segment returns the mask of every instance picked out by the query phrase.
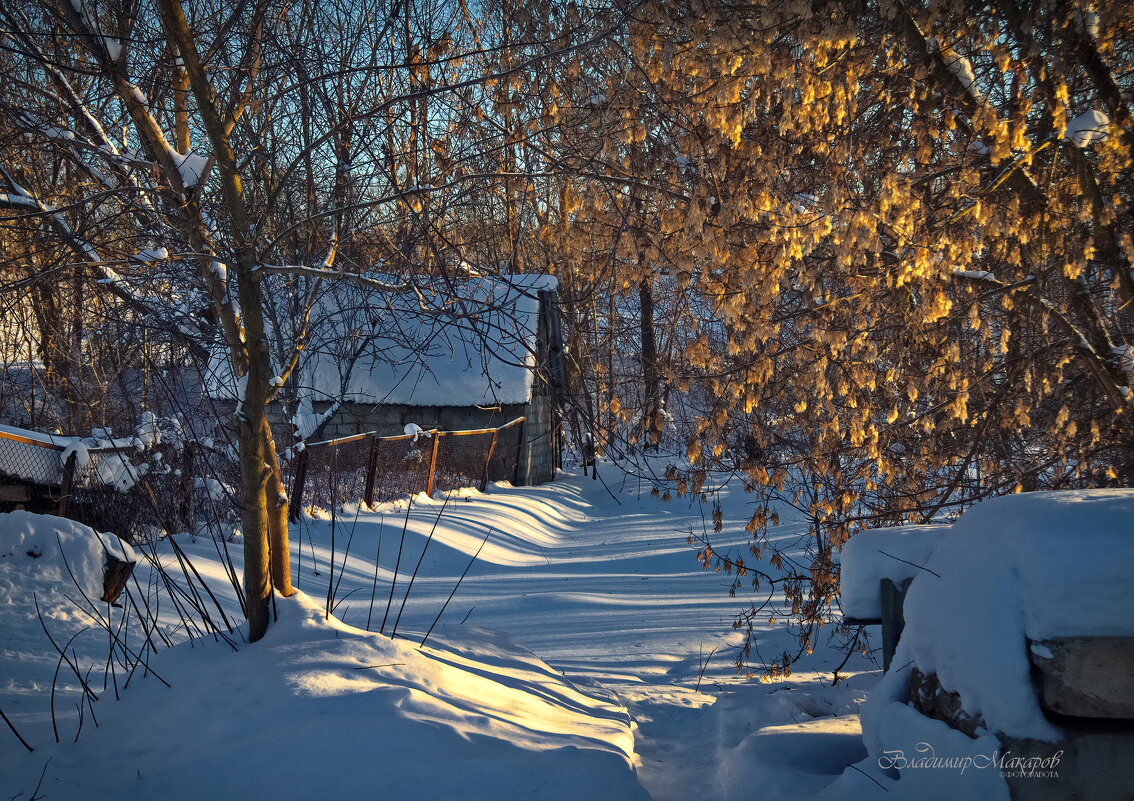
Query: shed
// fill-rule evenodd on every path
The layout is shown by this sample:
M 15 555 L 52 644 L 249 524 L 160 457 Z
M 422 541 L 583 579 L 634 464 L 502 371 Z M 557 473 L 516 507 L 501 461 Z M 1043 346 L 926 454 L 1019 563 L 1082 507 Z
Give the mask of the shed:
M 516 479 L 520 484 L 538 484 L 553 479 L 560 460 L 560 408 L 566 384 L 556 278 L 547 275 L 527 274 L 476 277 L 419 284 L 413 292 L 389 293 L 341 281 L 329 287 L 312 309 L 307 345 L 284 393 L 285 404 L 274 404 L 269 414 L 276 429 L 291 427 L 299 440 L 330 439 L 366 432 L 388 435 L 401 434 L 410 423 L 425 429 L 460 430 L 498 427 L 520 416 L 525 418 Z M 211 395 L 235 400 L 238 382 L 215 380 L 227 372 L 219 360 L 213 364 Z

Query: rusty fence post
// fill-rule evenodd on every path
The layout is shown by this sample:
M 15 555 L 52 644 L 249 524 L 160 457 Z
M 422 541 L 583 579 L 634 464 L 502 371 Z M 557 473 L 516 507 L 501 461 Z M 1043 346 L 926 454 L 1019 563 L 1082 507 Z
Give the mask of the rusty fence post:
M 71 495 L 73 491 L 77 454 L 73 451 L 65 461 L 62 467 L 61 476 L 60 495 L 57 506 L 57 515 L 61 517 L 66 517 L 69 507 Z
M 365 487 L 364 492 L 364 501 L 368 507 L 372 507 L 374 502 L 374 497 L 377 463 L 379 437 L 371 437 L 371 446 L 368 461 Z
M 433 444 L 431 453 L 430 462 L 427 478 L 426 491 L 427 496 L 432 497 L 435 483 L 435 476 L 438 459 L 439 449 L 442 432 L 435 431 L 433 437 Z
M 513 486 L 523 486 L 521 479 L 522 475 L 526 478 L 527 472 L 523 470 L 523 457 L 527 424 L 526 418 L 519 418 L 523 421 L 519 425 L 518 441 L 516 455 L 516 459 L 513 480 Z
M 490 477 L 491 467 L 491 463 L 497 446 L 499 435 L 499 428 L 493 430 L 486 458 L 481 482 L 479 488 L 481 492 L 485 491 Z

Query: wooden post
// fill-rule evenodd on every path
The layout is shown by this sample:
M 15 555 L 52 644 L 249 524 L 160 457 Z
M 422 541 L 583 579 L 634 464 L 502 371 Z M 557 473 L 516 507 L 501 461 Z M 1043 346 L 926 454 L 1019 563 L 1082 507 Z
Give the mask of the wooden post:
M 378 444 L 378 437 L 372 437 L 370 451 L 368 460 L 366 481 L 364 492 L 364 501 L 368 507 L 373 507 L 377 464 Z
M 491 461 L 493 459 L 499 436 L 499 429 L 495 429 L 492 433 L 491 439 L 487 454 L 482 478 L 479 488 L 481 492 L 485 492 L 490 475 Z
M 179 530 L 192 531 L 192 522 L 195 517 L 193 482 L 193 476 L 197 475 L 194 461 L 194 442 L 188 442 L 184 445 L 179 486 L 181 496 L 178 523 Z
M 74 476 L 77 454 L 72 452 L 65 462 L 62 469 L 61 486 L 60 495 L 57 506 L 57 515 L 61 517 L 66 517 L 68 512 L 70 497 L 73 490 Z
M 300 511 L 302 507 L 302 496 L 306 479 L 308 456 L 308 450 L 305 448 L 299 455 L 293 480 L 291 504 L 289 508 L 289 522 L 298 522 Z
M 431 453 L 429 469 L 427 478 L 426 493 L 429 497 L 432 497 L 435 481 L 435 475 L 438 458 L 439 446 L 442 432 L 435 431 L 433 435 L 433 445 Z
M 885 672 L 889 670 L 897 645 L 904 627 L 904 599 L 912 579 L 907 579 L 900 584 L 895 584 L 891 579 L 883 578 L 880 582 L 880 597 L 883 644 L 883 667 Z
M 525 417 L 524 422 L 519 424 L 518 443 L 516 457 L 516 463 L 513 478 L 513 484 L 516 486 L 522 486 L 521 475 L 527 475 L 521 472 L 523 457 L 527 422 Z

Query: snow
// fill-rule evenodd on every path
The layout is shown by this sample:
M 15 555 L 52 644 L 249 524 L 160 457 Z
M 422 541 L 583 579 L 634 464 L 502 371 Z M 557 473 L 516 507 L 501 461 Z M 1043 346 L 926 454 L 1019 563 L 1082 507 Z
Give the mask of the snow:
M 168 260 L 170 255 L 168 250 L 164 247 L 152 249 L 144 249 L 132 256 L 131 261 L 146 263 Z
M 1073 13 L 1072 17 L 1078 30 L 1086 34 L 1093 39 L 1098 39 L 1100 27 L 1100 18 L 1097 12 L 1090 10 L 1087 11 L 1076 9 Z
M 864 712 L 864 737 L 873 754 L 886 744 L 884 720 L 905 689 L 909 674 L 900 666 L 915 666 L 924 673 L 936 674 L 945 690 L 959 693 L 966 713 L 981 716 L 988 730 L 1014 737 L 1053 741 L 1062 733 L 1044 717 L 1030 675 L 1028 641 L 1067 636 L 1134 636 L 1134 621 L 1120 612 L 1128 602 L 1128 566 L 1134 563 L 1134 539 L 1130 536 L 1134 510 L 1134 490 L 1084 490 L 1011 495 L 978 504 L 963 515 L 933 553 L 926 566 L 939 575 L 921 574 L 912 582 L 903 607 L 906 624 L 892 664 L 899 666 L 882 680 Z
M 965 89 L 975 100 L 980 101 L 982 96 L 976 85 L 976 80 L 971 61 L 966 57 L 953 53 L 947 53 L 945 59 L 946 67 L 953 73 Z
M 102 38 L 108 57 L 111 62 L 117 62 L 121 59 L 122 45 L 118 40 L 112 37 L 103 35 Z
M 989 271 L 977 270 L 965 270 L 954 267 L 952 274 L 957 276 L 971 279 L 984 281 L 991 280 L 995 280 L 995 275 Z
M 95 428 L 87 438 L 49 434 L 0 425 L 0 473 L 47 486 L 56 486 L 61 483 L 63 466 L 71 456 L 75 455 L 76 480 L 83 484 L 92 482 L 126 492 L 150 469 L 146 463 L 134 465 L 130 457 L 134 452 L 149 450 L 163 441 L 163 425 L 176 427 L 176 421 L 160 420 L 152 411 L 141 412 L 138 425 L 131 436 L 115 438 L 108 429 Z M 22 442 L 17 438 L 32 440 L 40 445 Z M 165 434 L 178 436 L 176 429 Z
M 413 437 L 412 443 L 416 443 L 419 438 L 423 436 L 428 438 L 432 437 L 432 433 L 421 428 L 421 426 L 415 423 L 411 422 L 405 425 L 403 431 L 405 435 L 408 435 Z
M 915 578 L 907 598 L 907 625 L 892 674 L 878 683 L 873 663 L 856 653 L 842 670 L 850 678 L 832 687 L 829 676 L 844 657 L 821 636 L 784 679 L 762 684 L 736 675 L 732 666 L 743 637 L 728 625 L 741 602 L 727 595 L 728 578 L 699 569 L 685 536 L 704 533 L 704 511 L 695 497 L 663 503 L 649 497 L 649 487 L 603 463 L 599 481 L 576 475 L 536 488 L 513 488 L 506 483 L 367 510 L 347 504 L 333 522 L 326 513 L 303 517 L 293 530 L 292 575 L 302 594 L 274 602 L 277 618 L 262 641 L 247 645 L 239 628 L 226 635 L 236 647 L 187 626 L 159 590 L 168 579 L 188 598 L 188 578 L 164 540 L 145 552 L 123 609 L 104 609 L 134 648 L 144 639 L 131 604 L 156 606 L 157 632 L 178 644 L 148 655 L 149 668 L 105 688 L 106 632 L 93 626 L 71 646 L 101 701 L 79 736 L 74 677 L 62 677 L 55 697 L 62 744 L 55 744 L 48 707 L 56 661 L 27 599 L 34 592 L 54 637 L 62 642 L 93 622 L 67 599 L 69 579 L 43 572 L 49 558 L 0 557 L 0 706 L 36 750 L 30 754 L 0 728 L 0 795 L 31 797 L 42 773 L 39 795 L 51 798 L 191 799 L 244 797 L 347 798 L 370 793 L 401 799 L 624 799 L 740 801 L 758 797 L 867 801 L 905 799 L 1009 798 L 998 766 L 1013 764 L 994 734 L 1008 723 L 1034 723 L 1034 697 L 1025 671 L 1028 638 L 1130 631 L 1122 616 L 1134 492 L 1091 491 L 1018 495 L 979 504 L 953 525 L 864 532 L 850 541 L 890 548 L 940 527 L 938 547 Z M 933 671 L 986 718 L 990 731 L 972 739 L 898 701 L 909 661 Z M 236 594 L 226 580 L 225 547 L 240 571 L 240 548 L 186 533 L 175 538 L 230 616 L 238 619 Z M 51 517 L 0 515 L 0 530 L 52 547 L 56 529 L 68 528 L 70 543 L 82 528 Z M 713 544 L 722 554 L 745 547 L 746 495 L 721 493 L 726 525 Z M 784 523 L 771 537 L 789 558 L 802 558 L 807 522 L 783 508 Z M 770 657 L 797 647 L 789 632 L 757 623 L 756 648 Z M 325 615 L 329 579 L 335 581 L 334 616 Z M 404 566 L 421 564 L 411 591 Z M 168 567 L 164 581 L 153 571 L 156 560 Z M 88 556 L 101 549 L 87 530 Z
M 843 547 L 841 559 L 841 604 L 846 617 L 863 619 L 877 619 L 881 617 L 879 584 L 882 579 L 890 579 L 896 584 L 917 576 L 951 526 L 942 524 L 929 524 L 867 530 L 854 535 Z
M 750 797 L 752 782 L 783 792 L 795 782 L 815 791 L 835 779 L 846 763 L 863 757 L 856 712 L 873 677 L 865 675 L 831 688 L 828 674 L 843 657 L 820 650 L 800 662 L 790 681 L 764 685 L 737 676 L 732 666 L 741 635 L 728 626 L 737 605 L 715 573 L 702 571 L 684 537 L 704 522 L 698 502 L 685 499 L 664 505 L 635 482 L 604 466 L 600 482 L 577 476 L 532 489 L 502 484 L 455 494 L 445 507 L 403 613 L 398 613 L 407 581 L 404 566 L 416 564 L 444 502 L 419 496 L 410 507 L 402 574 L 390 587 L 406 505 L 386 505 L 372 512 L 347 507 L 338 521 L 336 616 L 324 620 L 332 527 L 324 517 L 303 517 L 292 539 L 305 545 L 293 553 L 293 576 L 304 595 L 275 601 L 279 616 L 264 640 L 250 646 L 233 634 L 238 652 L 206 635 L 189 641 L 171 603 L 160 605 L 161 630 L 183 643 L 150 656 L 150 667 L 173 688 L 138 670 L 118 703 L 102 685 L 106 633 L 89 631 L 74 642 L 83 667 L 94 667 L 98 730 L 89 721 L 75 744 L 77 688 L 56 693 L 62 744 L 55 745 L 47 705 L 56 656 L 22 603 L 0 606 L 0 627 L 20 633 L 0 654 L 0 706 L 37 750 L 29 755 L 7 731 L 0 730 L 0 795 L 31 794 L 46 764 L 41 794 L 57 798 L 188 799 L 238 797 L 346 798 L 377 791 L 397 799 L 633 799 L 730 801 Z M 176 539 L 231 615 L 238 607 L 216 541 L 181 534 Z M 59 612 L 48 625 L 63 641 L 83 625 L 57 584 L 35 585 L 41 604 Z M 746 496 L 725 499 L 731 520 L 716 547 L 743 546 Z M 418 646 L 488 531 L 490 537 L 423 649 Z M 151 596 L 161 583 L 144 561 L 130 590 Z M 162 541 L 154 552 L 181 588 L 188 581 Z M 767 632 L 761 644 L 778 654 L 792 639 L 778 628 Z M 382 541 L 375 608 L 369 606 L 379 537 Z M 389 595 L 395 599 L 383 635 L 362 630 L 379 628 Z M 776 541 L 795 541 L 806 524 L 797 522 Z M 135 623 L 126 627 L 134 643 L 143 637 Z M 228 546 L 239 571 L 241 549 Z M 396 618 L 399 637 L 388 638 Z
M 1064 134 L 1064 139 L 1081 148 L 1085 148 L 1092 143 L 1105 137 L 1110 121 L 1108 117 L 1104 112 L 1097 110 L 1090 110 L 1079 115 L 1070 121 Z
M 19 571 L 32 586 L 49 583 L 70 582 L 69 572 L 85 594 L 93 598 L 103 595 L 103 572 L 105 560 L 108 555 L 127 562 L 135 562 L 138 558 L 132 547 L 110 534 L 100 534 L 75 521 L 16 511 L 3 516 L 4 524 L 0 528 L 0 561 L 10 570 Z M 15 587 L 5 581 L 3 594 L 10 604 Z
M 191 151 L 185 154 L 174 154 L 177 165 L 183 184 L 187 187 L 195 186 L 204 174 L 208 163 L 208 158 Z
M 1112 354 L 1121 369 L 1126 376 L 1129 387 L 1134 387 L 1134 346 L 1130 345 L 1115 346 L 1112 350 Z

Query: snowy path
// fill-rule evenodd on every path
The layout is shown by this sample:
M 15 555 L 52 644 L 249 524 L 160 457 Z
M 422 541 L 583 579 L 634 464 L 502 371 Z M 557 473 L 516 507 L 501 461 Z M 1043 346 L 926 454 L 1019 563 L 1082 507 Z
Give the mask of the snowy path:
M 638 776 L 656 800 L 746 797 L 747 777 L 727 776 L 729 770 L 772 771 L 763 784 L 819 787 L 861 753 L 855 708 L 865 695 L 855 687 L 825 687 L 841 656 L 820 649 L 797 667 L 793 682 L 765 686 L 736 675 L 735 664 L 743 635 L 730 629 L 733 616 L 746 601 L 728 596 L 729 577 L 701 570 L 686 536 L 703 531 L 712 509 L 688 498 L 661 503 L 631 480 L 618 485 L 572 476 L 538 488 L 493 487 L 489 493 L 450 501 L 442 514 L 399 626 L 399 633 L 427 631 L 490 525 L 494 532 L 447 609 L 438 630 L 467 625 L 502 632 L 575 681 L 599 682 L 627 705 L 637 724 Z M 377 629 L 383 613 L 404 516 L 402 508 L 337 521 L 336 544 L 340 551 L 353 530 L 350 555 L 337 597 L 359 588 L 336 611 L 345 622 Z M 786 725 L 785 738 L 801 723 L 807 733 L 829 735 L 831 748 L 810 755 L 810 764 L 794 770 L 778 756 L 761 769 L 745 739 L 759 727 Z M 309 594 L 326 596 L 329 526 L 325 521 L 303 521 L 304 561 L 302 573 L 294 562 L 296 580 Z M 747 497 L 722 494 L 727 528 L 711 538 L 717 551 L 742 550 L 750 538 L 743 530 Z M 426 501 L 412 510 L 401 572 L 416 563 L 442 502 Z M 759 646 L 769 657 L 797 647 L 780 629 L 762 632 Z M 382 530 L 382 567 L 375 610 L 369 608 L 378 530 Z M 799 540 L 800 527 L 784 524 L 774 537 L 786 547 Z M 395 588 L 393 620 L 406 585 L 403 576 Z M 725 773 L 706 780 L 706 766 L 719 766 Z M 311 574 L 311 539 L 321 574 Z M 837 761 L 825 765 L 824 752 Z M 859 670 L 873 667 L 863 659 Z M 736 759 L 748 764 L 730 768 Z
M 430 772 L 418 742 L 456 764 L 498 765 L 475 770 L 475 793 L 463 777 L 459 796 L 491 799 L 527 797 L 523 787 L 538 787 L 541 798 L 577 799 L 584 774 L 595 788 L 586 797 L 636 798 L 643 788 L 657 801 L 734 801 L 790 790 L 818 791 L 862 752 L 855 708 L 866 694 L 855 683 L 829 688 L 829 673 L 842 657 L 821 648 L 798 664 L 790 681 L 765 686 L 735 675 L 739 635 L 729 625 L 745 599 L 728 597 L 728 577 L 702 571 L 685 537 L 702 531 L 711 510 L 685 498 L 662 504 L 629 480 L 616 484 L 569 476 L 535 489 L 494 486 L 487 492 L 455 496 L 446 503 L 424 498 L 372 512 L 350 509 L 335 521 L 305 517 L 292 531 L 293 577 L 305 600 L 280 605 L 286 616 L 261 643 L 233 656 L 218 648 L 175 649 L 161 654 L 179 689 L 173 706 L 152 681 L 107 710 L 109 730 L 92 737 L 84 733 L 78 747 L 51 747 L 53 787 L 96 787 L 104 777 L 89 765 L 117 759 L 106 738 L 127 742 L 139 765 L 132 789 L 121 797 L 150 798 L 168 763 L 190 771 L 194 760 L 216 760 L 216 743 L 246 738 L 247 728 L 273 708 L 287 709 L 297 734 L 312 733 L 294 759 L 332 760 L 361 747 L 380 754 L 337 780 L 346 793 L 366 774 L 405 784 L 401 797 L 413 800 L 413 777 Z M 46 700 L 55 659 L 35 652 L 39 632 L 14 604 L 0 623 L 21 635 L 0 656 L 0 704 L 36 744 L 51 742 Z M 230 614 L 239 607 L 212 539 L 179 536 L 180 543 Z M 746 497 L 722 496 L 727 528 L 712 539 L 718 551 L 745 546 Z M 18 790 L 28 792 L 43 765 L 0 738 L 0 767 L 20 765 Z M 137 734 L 159 707 L 164 726 L 201 734 L 172 745 Z M 430 649 L 417 648 L 490 529 L 487 541 L 430 638 Z M 770 657 L 794 646 L 786 631 L 760 631 L 759 648 Z M 75 641 L 81 657 L 97 665 L 100 639 L 90 631 Z M 331 575 L 340 630 L 320 623 Z M 397 623 L 397 640 L 359 636 L 347 627 L 380 629 L 390 634 Z M 787 524 L 776 535 L 788 549 L 799 537 L 799 529 Z M 579 743 L 552 760 L 543 749 L 555 743 Z M 210 778 L 215 798 L 235 777 Z M 297 769 L 288 787 L 303 788 L 309 772 Z M 61 716 L 65 733 L 75 731 L 74 713 Z M 425 736 L 417 721 L 451 734 Z M 59 613 L 59 632 L 80 624 Z M 37 585 L 41 600 L 52 590 L 50 581 Z M 239 570 L 240 545 L 228 545 Z M 170 572 L 180 574 L 172 557 L 165 557 Z M 54 796 L 85 798 L 90 790 Z M 408 602 L 402 602 L 416 567 Z M 626 773 L 627 754 L 637 774 Z M 454 781 L 450 770 L 435 780 Z

